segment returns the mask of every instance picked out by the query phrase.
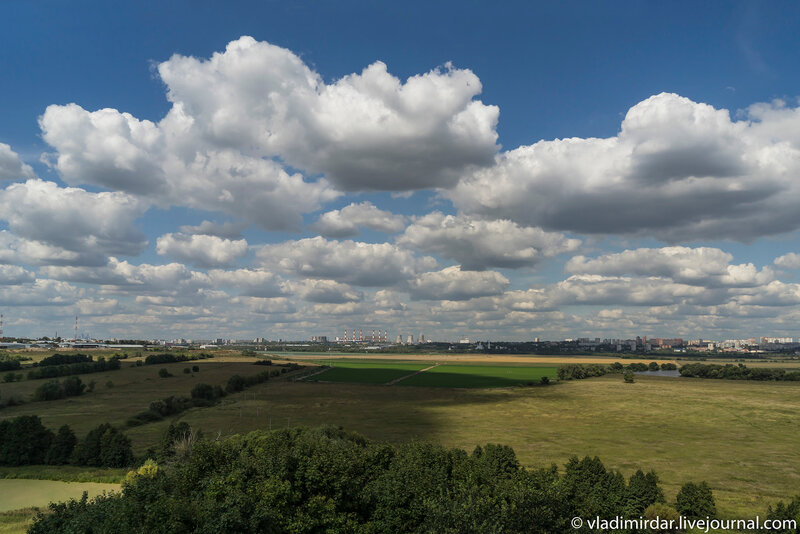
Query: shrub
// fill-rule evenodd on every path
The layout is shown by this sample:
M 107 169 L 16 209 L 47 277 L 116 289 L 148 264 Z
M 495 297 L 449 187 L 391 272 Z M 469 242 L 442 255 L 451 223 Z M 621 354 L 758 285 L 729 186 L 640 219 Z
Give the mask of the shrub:
M 191 404 L 190 400 L 182 397 L 170 396 L 161 400 L 152 402 L 149 407 L 149 411 L 158 414 L 163 417 L 173 415 L 181 412 L 188 408 Z
M 158 376 L 161 378 L 166 378 L 174 376 L 165 368 L 160 368 L 158 372 Z
M 716 508 L 713 493 L 708 485 L 705 481 L 698 484 L 688 482 L 682 486 L 676 497 L 676 509 L 682 516 L 695 519 L 696 518 L 703 519 L 707 517 L 716 518 Z
M 63 397 L 77 396 L 81 395 L 86 390 L 87 386 L 83 384 L 80 378 L 73 376 L 65 379 L 61 382 L 60 386 L 63 391 Z
M 243 377 L 239 375 L 232 375 L 229 379 L 224 390 L 228 393 L 233 393 L 241 391 L 245 388 L 245 381 Z
M 648 365 L 648 370 L 651 371 L 659 371 L 660 369 L 660 365 L 656 362 L 650 362 Z
M 543 385 L 547 385 L 550 383 L 550 379 L 546 376 L 542 376 L 540 379 L 540 384 Z
M 198 365 L 193 365 L 192 367 L 192 371 L 196 373 L 197 371 L 198 373 L 200 369 Z
M 633 371 L 629 369 L 625 371 L 624 376 L 624 382 L 627 383 L 634 383 L 635 380 Z
M 109 389 L 114 387 L 114 383 L 110 380 L 105 383 L 106 387 L 109 388 Z
M 188 367 L 184 367 L 183 369 L 183 373 L 186 374 L 191 374 L 191 369 Z
M 191 393 L 191 399 L 215 400 L 215 394 L 214 387 L 208 384 L 202 383 L 198 383 L 192 388 Z
M 161 462 L 165 461 L 175 455 L 175 442 L 178 440 L 183 438 L 192 431 L 186 422 L 181 422 L 176 425 L 170 424 L 167 430 L 162 437 L 160 446 L 158 452 L 158 460 Z
M 63 393 L 57 381 L 50 381 L 40 385 L 34 392 L 34 400 L 39 401 L 48 401 L 63 398 Z

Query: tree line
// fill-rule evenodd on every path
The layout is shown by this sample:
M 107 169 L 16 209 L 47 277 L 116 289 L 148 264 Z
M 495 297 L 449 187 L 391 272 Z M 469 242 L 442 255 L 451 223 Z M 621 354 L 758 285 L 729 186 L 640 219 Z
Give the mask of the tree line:
M 0 421 L 0 465 L 14 466 L 27 465 L 61 465 L 70 464 L 101 467 L 126 467 L 131 465 L 134 460 L 130 441 L 124 434 L 107 423 L 100 425 L 88 433 L 83 440 L 78 440 L 75 434 L 68 425 L 64 425 L 55 432 L 46 428 L 38 416 L 21 416 Z
M 521 466 L 510 446 L 489 444 L 469 452 L 425 443 L 409 443 L 397 446 L 374 442 L 332 426 L 313 429 L 288 429 L 271 432 L 258 431 L 224 440 L 200 440 L 180 459 L 167 441 L 161 444 L 161 466 L 150 460 L 128 476 L 120 493 L 50 505 L 50 513 L 38 515 L 29 532 L 99 532 L 132 533 L 249 532 L 448 533 L 544 533 L 576 532 L 569 522 L 573 518 L 683 514 L 688 517 L 716 516 L 713 494 L 705 483 L 684 485 L 675 501 L 667 504 L 656 473 L 638 471 L 627 479 L 617 471 L 606 468 L 598 458 L 572 458 L 561 471 L 555 466 L 531 470 Z M 186 436 L 187 428 L 172 427 L 168 432 L 175 439 Z
M 617 374 L 627 372 L 663 371 L 670 370 L 677 370 L 676 364 L 669 362 L 662 363 L 654 362 L 647 364 L 639 362 L 632 363 L 625 365 L 619 362 L 615 362 L 609 365 L 593 364 L 567 364 L 558 366 L 557 375 L 560 380 L 565 380 L 582 379 L 605 375 L 606 374 Z
M 800 371 L 788 371 L 783 369 L 767 368 L 750 368 L 740 363 L 738 365 L 728 364 L 724 365 L 716 364 L 709 364 L 693 363 L 681 366 L 680 371 L 681 376 L 688 377 L 715 379 L 744 380 L 773 381 L 800 381 Z
M 103 357 L 99 357 L 97 361 L 92 361 L 91 358 L 87 361 L 71 363 L 42 365 L 41 361 L 39 366 L 28 371 L 27 376 L 29 380 L 33 379 L 50 378 L 79 374 L 88 374 L 121 369 L 120 359 L 113 355 L 108 361 Z
M 176 363 L 213 358 L 213 355 L 205 353 L 194 354 L 190 355 L 183 354 L 163 353 L 159 353 L 157 354 L 152 354 L 147 356 L 144 361 L 144 365 L 152 365 L 159 364 Z

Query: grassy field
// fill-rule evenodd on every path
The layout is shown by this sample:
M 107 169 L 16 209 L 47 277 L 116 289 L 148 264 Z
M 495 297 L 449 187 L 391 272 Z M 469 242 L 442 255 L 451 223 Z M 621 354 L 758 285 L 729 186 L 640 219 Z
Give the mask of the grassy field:
M 228 379 L 236 373 L 244 376 L 257 374 L 271 367 L 253 365 L 254 357 L 244 361 L 212 359 L 179 363 L 138 366 L 125 362 L 120 370 L 78 376 L 86 383 L 93 379 L 96 383 L 95 389 L 80 396 L 54 401 L 32 402 L 0 410 L 0 419 L 15 417 L 21 415 L 39 415 L 46 426 L 55 430 L 61 425 L 68 424 L 80 439 L 100 423 L 108 422 L 115 426 L 124 427 L 127 419 L 140 412 L 147 410 L 151 402 L 173 395 L 189 397 L 192 387 L 201 382 L 224 387 Z M 49 379 L 41 379 L 0 384 L 0 393 L 4 399 L 16 395 L 28 401 L 37 387 Z M 153 425 L 145 425 L 138 430 L 133 446 L 142 451 L 159 441 L 160 433 Z M 167 378 L 160 378 L 157 373 L 163 366 L 174 376 Z M 199 372 L 183 373 L 184 368 L 190 369 L 195 365 L 199 367 Z M 287 378 L 283 375 L 272 380 L 281 380 Z M 112 387 L 107 386 L 108 381 L 112 382 Z
M 646 377 L 637 377 L 635 384 L 624 384 L 618 375 L 565 383 L 545 387 L 492 389 L 466 389 L 403 387 L 378 388 L 370 385 L 309 383 L 269 383 L 255 387 L 248 398 L 241 394 L 229 396 L 230 403 L 208 409 L 187 411 L 180 419 L 213 434 L 223 435 L 252 430 L 301 425 L 337 424 L 375 439 L 398 443 L 414 439 L 426 440 L 471 450 L 477 445 L 489 442 L 510 444 L 526 466 L 562 464 L 571 456 L 597 455 L 608 465 L 629 475 L 638 468 L 657 471 L 669 498 L 674 498 L 682 482 L 706 480 L 713 487 L 720 511 L 728 517 L 743 517 L 765 512 L 768 505 L 793 496 L 800 486 L 800 428 L 796 423 L 800 384 Z
M 121 485 L 87 482 L 67 482 L 47 480 L 0 479 L 0 534 L 22 534 L 27 530 L 39 509 L 45 509 L 50 502 L 64 501 L 72 498 L 80 499 L 84 491 L 91 498 L 106 492 L 119 491 Z
M 422 373 L 417 374 L 399 382 L 397 385 L 412 386 L 470 388 L 505 387 L 529 383 L 538 383 L 541 378 L 545 376 L 551 379 L 555 379 L 557 375 L 557 368 L 540 366 L 535 367 L 521 366 L 456 365 L 447 364 L 434 367 Z
M 0 534 L 24 534 L 27 530 L 36 515 L 41 509 L 34 507 L 27 508 L 4 512 L 0 512 Z
M 67 482 L 46 480 L 0 479 L 0 513 L 28 507 L 46 507 L 51 501 L 63 501 L 72 498 L 80 498 L 83 492 L 87 492 L 91 498 L 104 492 L 119 491 L 120 487 L 118 484 L 107 484 L 87 482 Z
M 389 367 L 368 367 L 407 375 L 437 362 L 444 364 L 387 387 L 353 383 L 333 383 L 324 376 L 335 371 L 351 373 L 360 370 L 341 359 L 333 369 L 318 376 L 320 383 L 290 382 L 285 375 L 224 398 L 224 402 L 212 408 L 194 408 L 166 420 L 126 430 L 138 455 L 157 443 L 170 423 L 184 421 L 212 436 L 287 426 L 337 424 L 373 439 L 398 443 L 417 438 L 471 450 L 477 445 L 489 442 L 510 444 L 526 466 L 562 465 L 570 456 L 597 455 L 608 465 L 629 475 L 638 468 L 657 471 L 670 500 L 683 482 L 707 480 L 714 490 L 720 511 L 727 517 L 748 517 L 765 512 L 768 505 L 795 495 L 800 487 L 800 428 L 797 424 L 800 384 L 791 383 L 637 377 L 634 384 L 623 384 L 620 375 L 560 383 L 544 387 L 498 388 L 399 387 L 422 379 L 437 380 L 440 387 L 457 374 L 459 382 L 485 376 L 499 380 L 529 372 L 524 381 L 536 381 L 542 373 L 552 373 L 556 357 L 515 357 L 452 359 L 396 355 L 394 361 L 371 354 L 368 359 Z M 150 402 L 171 395 L 186 395 L 198 381 L 222 386 L 232 374 L 255 374 L 267 368 L 252 365 L 253 358 L 234 357 L 175 364 L 134 367 L 123 361 L 123 370 L 84 376 L 97 382 L 94 393 L 58 401 L 32 403 L 0 410 L 0 419 L 36 413 L 50 429 L 68 423 L 80 437 L 104 421 L 121 426 L 129 416 L 146 409 Z M 3 398 L 12 391 L 29 396 L 41 380 L 0 385 Z M 162 379 L 156 373 L 165 366 L 175 377 Z M 183 374 L 183 367 L 200 366 L 200 373 Z M 389 381 L 371 371 L 373 384 Z M 47 477 L 58 478 L 60 468 L 54 467 Z M 38 468 L 20 468 L 21 473 L 34 473 Z M 6 515 L 0 516 L 0 533 L 4 523 Z M 113 387 L 105 387 L 106 380 L 113 380 Z M 487 370 L 491 361 L 501 364 Z
M 428 367 L 428 364 L 413 363 L 373 362 L 335 362 L 331 368 L 308 379 L 310 381 L 338 382 L 372 384 L 385 384 L 391 381 Z

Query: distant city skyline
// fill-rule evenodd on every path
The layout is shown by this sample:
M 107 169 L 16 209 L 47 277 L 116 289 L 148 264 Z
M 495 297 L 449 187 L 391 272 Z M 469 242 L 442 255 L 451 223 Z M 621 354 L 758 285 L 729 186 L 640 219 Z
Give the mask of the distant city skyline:
M 232 7 L 181 1 L 162 6 L 90 1 L 74 3 L 9 1 L 2 3 L 0 110 L 0 308 L 5 336 L 72 335 L 76 315 L 81 329 L 99 338 L 304 339 L 314 335 L 336 338 L 346 327 L 439 339 L 510 340 L 651 336 L 715 339 L 800 336 L 800 61 L 800 6 L 794 4 L 598 3 L 577 1 L 565 4 L 417 2 L 399 4 L 240 2 Z

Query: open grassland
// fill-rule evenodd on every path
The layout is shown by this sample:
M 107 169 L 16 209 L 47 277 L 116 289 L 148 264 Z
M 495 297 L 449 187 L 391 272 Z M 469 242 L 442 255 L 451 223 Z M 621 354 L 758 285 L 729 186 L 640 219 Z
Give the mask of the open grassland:
M 88 493 L 90 498 L 105 492 L 119 491 L 120 484 L 109 484 L 77 482 L 67 482 L 46 480 L 0 479 L 0 513 L 30 507 L 45 507 L 51 502 L 63 501 L 72 498 L 80 499 L 84 491 Z
M 168 425 L 182 420 L 212 436 L 285 426 L 335 424 L 376 439 L 397 443 L 415 439 L 433 441 L 471 451 L 476 445 L 491 442 L 511 445 L 525 466 L 561 465 L 571 456 L 598 455 L 606 464 L 629 475 L 638 468 L 657 471 L 671 500 L 683 482 L 707 480 L 714 490 L 720 511 L 727 517 L 746 517 L 765 512 L 768 505 L 795 495 L 800 487 L 800 426 L 796 423 L 800 402 L 800 384 L 637 376 L 635 384 L 624 384 L 619 374 L 546 386 L 482 389 L 407 386 L 403 383 L 428 375 L 443 380 L 459 371 L 459 381 L 486 374 L 487 361 L 503 363 L 491 371 L 505 379 L 511 373 L 550 373 L 556 363 L 589 363 L 572 357 L 490 357 L 472 354 L 465 360 L 397 355 L 393 362 L 373 354 L 366 359 L 390 366 L 383 369 L 411 374 L 407 364 L 419 369 L 438 363 L 444 364 L 387 387 L 364 384 L 325 383 L 325 375 L 339 369 L 352 372 L 351 362 L 371 363 L 350 354 L 333 369 L 319 375 L 320 383 L 290 382 L 286 374 L 227 397 L 216 407 L 191 409 L 161 421 L 126 430 L 138 455 L 157 445 Z M 252 365 L 253 358 L 235 356 L 181 363 L 135 367 L 124 361 L 122 370 L 86 376 L 98 383 L 93 393 L 52 402 L 33 402 L 0 410 L 0 419 L 24 415 L 39 415 L 50 429 L 68 423 L 80 437 L 105 421 L 121 427 L 130 416 L 147 409 L 150 402 L 172 395 L 187 396 L 197 382 L 223 386 L 232 374 L 251 375 L 270 368 Z M 3 397 L 14 391 L 28 397 L 42 380 L 0 384 Z M 69 477 L 70 467 L 34 468 L 19 468 L 21 473 L 52 469 L 45 478 Z M 161 366 L 175 376 L 164 379 L 157 377 Z M 183 368 L 199 365 L 199 373 L 183 374 Z M 34 506 L 30 501 L 19 506 Z
M 444 364 L 432 368 L 422 373 L 417 374 L 399 382 L 398 385 L 413 386 L 467 388 L 505 387 L 528 383 L 538 383 L 541 378 L 546 376 L 550 379 L 555 379 L 557 375 L 557 368 L 540 366 L 535 367 L 521 366 L 456 365 L 450 364 Z
M 374 363 L 352 362 L 335 362 L 331 368 L 319 374 L 312 376 L 307 380 L 314 381 L 337 382 L 373 384 L 384 384 L 425 368 L 427 364 L 413 363 L 404 363 L 382 362 Z
M 225 405 L 187 412 L 179 418 L 207 432 L 224 435 L 243 431 L 301 425 L 337 424 L 375 439 L 397 442 L 420 438 L 470 450 L 479 444 L 490 442 L 512 445 L 524 465 L 535 466 L 564 463 L 570 456 L 597 455 L 608 465 L 629 475 L 638 468 L 657 471 L 669 498 L 674 498 L 682 482 L 706 480 L 713 487 L 720 511 L 727 517 L 743 517 L 765 512 L 768 505 L 796 494 L 800 485 L 800 427 L 796 424 L 800 384 L 638 377 L 635 384 L 624 384 L 619 375 L 562 383 L 546 387 L 495 389 L 461 389 L 305 383 L 267 383 L 228 398 Z
M 54 429 L 67 423 L 80 438 L 101 423 L 108 422 L 115 426 L 123 427 L 128 418 L 148 409 L 150 403 L 172 395 L 176 396 L 189 397 L 192 388 L 198 383 L 224 386 L 229 378 L 236 374 L 244 376 L 257 374 L 271 367 L 253 365 L 255 358 L 244 361 L 232 361 L 216 358 L 212 360 L 200 360 L 187 362 L 138 366 L 124 360 L 120 370 L 78 376 L 86 383 L 94 379 L 96 384 L 94 390 L 79 396 L 53 401 L 29 402 L 36 388 L 49 379 L 30 380 L 0 384 L 0 393 L 4 399 L 13 396 L 21 397 L 26 403 L 19 406 L 7 407 L 0 410 L 0 419 L 11 418 L 21 415 L 38 415 L 47 427 Z M 174 376 L 167 378 L 159 378 L 158 373 L 162 367 Z M 197 366 L 200 372 L 191 372 L 192 366 Z M 272 380 L 284 379 L 283 375 Z M 156 442 L 157 436 L 149 436 Z M 184 369 L 189 369 L 190 373 L 184 373 Z
M 33 519 L 39 511 L 39 508 L 32 508 L 27 508 L 4 512 L 0 512 L 0 534 L 24 534 L 32 523 Z

